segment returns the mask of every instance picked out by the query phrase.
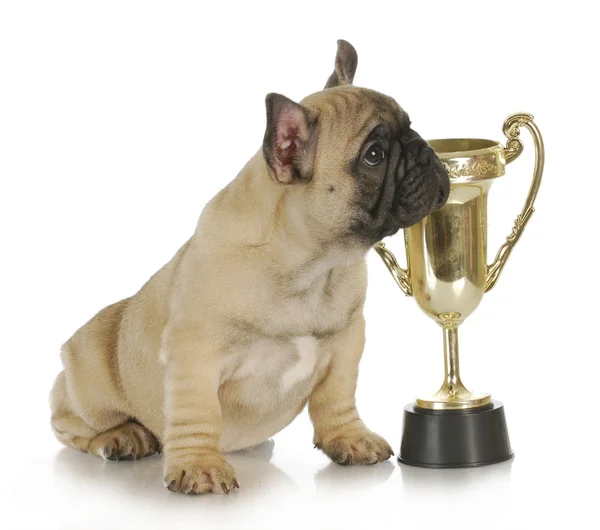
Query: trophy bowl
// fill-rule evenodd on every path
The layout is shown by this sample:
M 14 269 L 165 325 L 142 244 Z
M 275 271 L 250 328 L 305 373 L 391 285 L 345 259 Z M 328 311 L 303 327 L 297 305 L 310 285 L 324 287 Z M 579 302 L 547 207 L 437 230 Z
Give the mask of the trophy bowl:
M 466 138 L 429 140 L 430 144 L 448 171 L 451 184 L 449 197 L 446 204 L 404 231 L 408 269 L 401 268 L 393 254 L 380 242 L 375 248 L 403 292 L 415 298 L 419 307 L 443 329 L 445 375 L 441 387 L 435 394 L 418 397 L 415 402 L 405 407 L 403 431 L 399 462 L 425 467 L 471 467 L 503 461 L 513 457 L 502 403 L 492 399 L 490 394 L 470 392 L 462 382 L 459 369 L 458 326 L 477 308 L 485 293 L 494 286 L 512 250 L 534 210 L 533 205 L 540 185 L 544 162 L 544 150 L 542 137 L 530 114 L 513 114 L 505 121 L 503 131 L 508 139 L 505 147 L 493 140 Z M 519 138 L 521 127 L 527 128 L 533 137 L 535 148 L 535 163 L 533 179 L 525 205 L 516 220 L 513 228 L 491 265 L 487 264 L 487 205 L 488 193 L 494 180 L 504 175 L 506 166 L 521 154 L 524 146 Z

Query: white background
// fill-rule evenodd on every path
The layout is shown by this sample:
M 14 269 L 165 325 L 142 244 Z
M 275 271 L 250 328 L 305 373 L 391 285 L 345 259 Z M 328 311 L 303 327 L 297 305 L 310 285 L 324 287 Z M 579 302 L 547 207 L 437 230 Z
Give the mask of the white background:
M 152 2 L 109 1 L 37 2 L 3 0 L 0 4 L 0 133 L 1 327 L 2 333 L 0 526 L 7 529 L 162 528 L 538 528 L 545 527 L 598 528 L 598 344 L 598 210 L 600 195 L 598 163 L 598 30 L 591 2 L 305 2 Z M 410 114 L 415 128 L 424 138 L 466 136 L 503 140 L 501 126 L 508 113 L 523 110 L 534 114 L 546 142 L 547 164 L 534 215 L 497 285 L 461 330 L 463 378 L 469 387 L 490 391 L 504 403 L 516 458 L 511 463 L 463 471 L 431 471 L 400 466 L 394 461 L 363 468 L 339 467 L 311 447 L 312 432 L 306 414 L 255 452 L 231 456 L 242 488 L 229 496 L 188 497 L 171 494 L 162 487 L 161 463 L 157 457 L 134 463 L 110 463 L 60 447 L 50 432 L 47 394 L 60 367 L 59 346 L 97 310 L 136 291 L 190 236 L 203 205 L 234 176 L 260 146 L 265 125 L 264 96 L 274 90 L 297 100 L 321 88 L 332 70 L 337 38 L 352 41 L 360 57 L 355 83 L 393 95 Z M 356 397 L 365 422 L 399 449 L 402 407 L 418 394 L 436 390 L 442 375 L 442 333 L 410 300 L 403 297 L 375 253 L 370 254 L 367 343 Z M 532 143 L 524 130 L 525 152 L 491 188 L 489 217 L 490 261 L 521 207 L 532 171 Z M 401 235 L 388 243 L 401 256 Z

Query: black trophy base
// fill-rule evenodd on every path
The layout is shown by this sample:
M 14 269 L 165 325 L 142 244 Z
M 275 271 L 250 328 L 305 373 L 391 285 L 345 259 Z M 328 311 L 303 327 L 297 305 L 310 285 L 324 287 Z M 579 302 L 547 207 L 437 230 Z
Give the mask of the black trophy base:
M 468 410 L 440 411 L 424 409 L 411 404 L 404 408 L 404 425 L 400 453 L 397 461 L 408 465 L 431 468 L 458 468 L 483 466 L 508 460 L 513 457 L 508 434 L 503 406 L 501 402 L 493 400 L 489 405 Z

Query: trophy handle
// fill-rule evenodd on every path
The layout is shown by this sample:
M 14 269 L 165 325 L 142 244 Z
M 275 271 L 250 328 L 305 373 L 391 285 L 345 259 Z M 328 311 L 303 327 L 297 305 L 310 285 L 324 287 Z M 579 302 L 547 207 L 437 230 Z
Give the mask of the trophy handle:
M 510 163 L 518 157 L 523 150 L 523 144 L 519 138 L 521 126 L 527 128 L 533 137 L 535 148 L 535 161 L 533 178 L 525 204 L 521 212 L 517 217 L 511 233 L 506 239 L 505 243 L 500 248 L 492 264 L 488 266 L 485 287 L 485 293 L 494 287 L 500 275 L 513 248 L 519 239 L 524 228 L 534 211 L 533 205 L 537 195 L 541 181 L 544 165 L 545 151 L 542 136 L 531 115 L 523 113 L 519 113 L 508 116 L 503 127 L 503 132 L 508 139 L 505 149 L 506 164 Z
M 406 296 L 412 296 L 412 288 L 408 271 L 402 268 L 398 263 L 393 253 L 386 248 L 384 242 L 379 242 L 374 248 L 384 262 L 397 284 Z

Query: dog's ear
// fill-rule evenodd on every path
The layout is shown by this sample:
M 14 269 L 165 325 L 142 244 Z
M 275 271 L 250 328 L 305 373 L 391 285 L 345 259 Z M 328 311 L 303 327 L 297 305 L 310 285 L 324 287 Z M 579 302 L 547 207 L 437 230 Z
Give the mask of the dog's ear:
M 358 59 L 357 53 L 354 47 L 349 42 L 340 39 L 337 42 L 338 47 L 335 62 L 335 67 L 334 71 L 329 78 L 325 86 L 326 89 L 337 86 L 352 84 L 357 67 Z
M 274 93 L 269 93 L 266 98 L 267 125 L 263 143 L 263 152 L 269 172 L 276 182 L 290 184 L 300 181 L 309 181 L 312 176 L 312 170 L 314 159 L 314 143 L 313 138 L 315 134 L 315 120 L 311 120 L 310 112 L 306 108 L 282 95 Z

